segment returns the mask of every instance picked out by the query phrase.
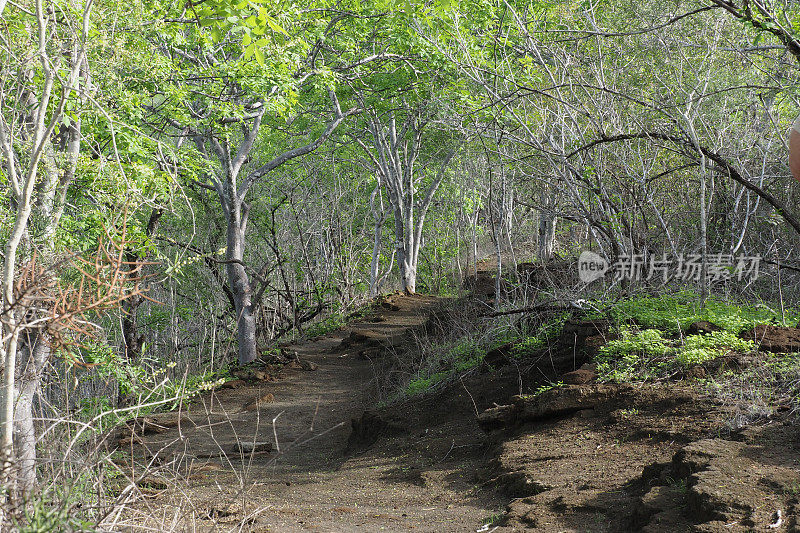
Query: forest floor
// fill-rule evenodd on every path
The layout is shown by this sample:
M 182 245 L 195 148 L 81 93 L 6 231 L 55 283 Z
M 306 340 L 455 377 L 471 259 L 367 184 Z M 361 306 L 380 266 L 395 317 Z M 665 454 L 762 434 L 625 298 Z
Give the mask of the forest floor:
M 199 398 L 184 410 L 137 420 L 132 432 L 117 435 L 129 453 L 124 461 L 144 496 L 116 519 L 116 529 L 134 531 L 428 531 L 433 532 L 524 531 L 796 531 L 800 482 L 800 427 L 788 413 L 739 429 L 731 429 L 732 409 L 686 381 L 639 385 L 592 384 L 586 360 L 567 337 L 589 342 L 597 332 L 592 324 L 579 324 L 563 333 L 562 345 L 523 369 L 509 362 L 485 367 L 440 391 L 381 408 L 378 376 L 391 366 L 392 357 L 413 357 L 414 336 L 437 326 L 437 314 L 447 312 L 441 301 L 433 297 L 392 295 L 383 299 L 376 312 L 336 333 L 284 348 L 300 358 L 274 374 L 228 384 Z M 539 385 L 563 379 L 577 383 L 530 395 Z

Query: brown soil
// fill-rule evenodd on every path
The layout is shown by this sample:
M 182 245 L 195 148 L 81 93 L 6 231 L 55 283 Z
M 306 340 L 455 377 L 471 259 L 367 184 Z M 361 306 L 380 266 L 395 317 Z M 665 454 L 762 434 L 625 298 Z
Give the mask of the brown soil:
M 743 332 L 740 336 L 744 339 L 754 341 L 760 350 L 781 353 L 790 353 L 800 350 L 800 329 L 796 328 L 780 327 L 764 324 L 755 326 L 753 329 Z
M 585 531 L 795 531 L 800 480 L 800 428 L 777 420 L 736 432 L 727 430 L 732 413 L 691 387 L 678 383 L 641 385 L 595 385 L 589 360 L 606 335 L 606 323 L 569 322 L 560 338 L 521 369 L 500 348 L 492 363 L 440 392 L 381 409 L 380 373 L 391 367 L 394 358 L 413 357 L 413 333 L 430 326 L 442 306 L 435 298 L 391 296 L 376 316 L 325 337 L 286 348 L 300 358 L 282 369 L 275 380 L 242 380 L 201 398 L 187 411 L 139 419 L 130 431 L 119 434 L 134 459 L 141 493 L 153 497 L 138 500 L 117 522 L 115 530 L 200 531 L 428 531 L 432 532 Z M 530 395 L 542 383 L 560 380 L 576 384 Z M 185 476 L 179 485 L 165 481 L 177 472 Z
M 798 428 L 774 423 L 736 435 L 722 431 L 730 415 L 709 399 L 699 396 L 695 390 L 677 385 L 617 386 L 574 386 L 550 391 L 539 400 L 530 399 L 506 425 L 525 424 L 497 437 L 499 442 L 496 458 L 489 463 L 484 476 L 503 486 L 511 500 L 504 525 L 497 532 L 530 530 L 541 531 L 648 531 L 655 532 L 698 531 L 752 531 L 774 523 L 773 514 L 781 510 L 784 527 L 794 523 L 796 499 L 793 488 L 798 482 Z
M 431 297 L 394 295 L 380 311 L 380 322 L 363 321 L 326 337 L 286 348 L 297 352 L 300 360 L 319 364 L 317 371 L 284 368 L 274 381 L 242 381 L 202 397 L 185 412 L 150 417 L 143 435 L 125 441 L 137 464 L 136 477 L 144 465 L 159 466 L 167 479 L 177 471 L 184 474 L 188 485 L 159 491 L 150 474 L 143 482 L 143 492 L 154 497 L 137 503 L 117 527 L 124 530 L 233 531 L 475 531 L 488 517 L 501 511 L 506 502 L 493 490 L 476 485 L 473 465 L 483 462 L 489 439 L 476 423 L 476 412 L 513 393 L 491 383 L 495 376 L 485 382 L 490 395 L 478 392 L 471 399 L 465 389 L 444 401 L 427 399 L 379 411 L 381 416 L 363 416 L 380 401 L 375 375 L 406 344 L 413 344 L 409 335 L 426 326 L 441 302 Z M 254 451 L 243 453 L 241 442 L 263 444 Z M 166 416 L 171 423 L 158 424 Z

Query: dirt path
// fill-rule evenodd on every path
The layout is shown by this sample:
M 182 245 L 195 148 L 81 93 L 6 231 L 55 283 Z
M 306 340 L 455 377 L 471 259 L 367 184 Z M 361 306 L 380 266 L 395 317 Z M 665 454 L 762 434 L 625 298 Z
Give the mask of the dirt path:
M 205 395 L 188 410 L 140 419 L 139 434 L 126 437 L 140 491 L 145 495 L 114 520 L 112 531 L 236 531 L 249 532 L 308 531 L 551 532 L 798 531 L 800 511 L 800 428 L 794 414 L 770 417 L 741 431 L 729 428 L 732 410 L 688 381 L 636 384 L 597 384 L 581 379 L 594 372 L 584 365 L 602 342 L 605 321 L 567 322 L 558 338 L 522 364 L 490 351 L 487 364 L 436 393 L 383 408 L 377 378 L 395 370 L 394 358 L 416 357 L 414 332 L 435 329 L 447 312 L 436 298 L 396 296 L 387 298 L 375 314 L 343 331 L 287 348 L 298 353 L 299 361 L 280 370 L 276 380 L 239 384 Z M 540 385 L 564 380 L 572 385 L 541 390 Z
M 413 331 L 425 326 L 440 301 L 429 297 L 394 296 L 387 300 L 377 321 L 365 321 L 320 339 L 292 346 L 303 362 L 318 365 L 315 371 L 284 368 L 275 382 L 261 382 L 218 391 L 195 403 L 187 412 L 155 418 L 155 425 L 134 447 L 134 455 L 146 464 L 159 465 L 168 471 L 186 473 L 190 488 L 161 490 L 151 502 L 139 505 L 117 524 L 123 528 L 190 531 L 476 531 L 491 516 L 501 511 L 504 505 L 491 491 L 475 487 L 474 466 L 484 458 L 486 438 L 475 422 L 475 407 L 465 395 L 441 413 L 441 406 L 418 402 L 412 407 L 403 407 L 392 423 L 364 421 L 359 437 L 374 441 L 380 432 L 384 437 L 364 451 L 348 448 L 352 421 L 378 403 L 375 373 L 397 344 L 408 341 Z M 139 486 L 162 488 L 150 475 Z M 253 454 L 246 443 L 257 443 Z

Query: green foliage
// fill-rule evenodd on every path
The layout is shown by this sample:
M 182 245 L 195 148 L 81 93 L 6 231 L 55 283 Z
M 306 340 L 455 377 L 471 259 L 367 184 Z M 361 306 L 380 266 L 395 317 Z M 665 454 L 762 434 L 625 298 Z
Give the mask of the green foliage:
M 546 346 L 548 341 L 556 337 L 560 334 L 564 324 L 570 317 L 571 313 L 563 313 L 553 319 L 541 325 L 532 333 L 524 333 L 514 339 L 514 344 L 511 350 L 512 357 L 517 358 L 524 358 L 533 355 Z
M 728 351 L 733 351 L 741 353 L 749 353 L 755 349 L 755 342 L 741 339 L 729 331 L 719 331 L 703 335 L 693 335 L 686 337 L 683 345 L 676 355 L 676 360 L 683 365 L 688 366 L 695 364 L 699 364 L 723 355 Z
M 654 361 L 666 355 L 669 349 L 668 342 L 659 330 L 653 329 L 648 329 L 641 331 L 634 331 L 628 328 L 620 328 L 621 339 L 610 341 L 602 347 L 596 358 L 598 365 L 598 374 L 604 379 L 611 381 L 628 381 L 647 378 L 652 371 Z
M 67 361 L 84 365 L 90 365 L 101 378 L 106 381 L 112 380 L 118 384 L 120 394 L 124 396 L 132 395 L 141 390 L 147 380 L 147 372 L 144 364 L 134 365 L 124 360 L 120 355 L 118 350 L 106 344 L 93 341 L 89 341 L 83 344 L 68 350 L 65 354 Z M 93 379 L 89 374 L 84 379 Z
M 622 327 L 620 331 L 621 338 L 610 341 L 601 348 L 596 358 L 599 374 L 603 380 L 619 382 L 624 381 L 641 381 L 663 377 L 676 369 L 704 363 L 724 355 L 730 351 L 745 353 L 752 352 L 755 348 L 754 342 L 740 339 L 730 331 L 721 331 L 703 335 L 691 335 L 682 340 L 665 338 L 659 329 L 647 329 L 640 331 Z
M 320 320 L 314 323 L 305 329 L 305 336 L 312 338 L 323 336 L 340 329 L 347 324 L 346 323 L 345 316 L 340 313 L 331 313 Z
M 162 361 L 144 356 L 137 362 L 133 363 L 120 356 L 117 350 L 101 343 L 88 343 L 75 349 L 68 356 L 67 361 L 80 362 L 82 366 L 88 364 L 92 365 L 92 371 L 84 374 L 81 379 L 92 380 L 95 374 L 107 382 L 112 381 L 116 383 L 121 396 L 136 399 L 138 404 L 150 404 L 133 412 L 115 413 L 110 398 L 81 398 L 79 412 L 82 419 L 96 421 L 96 431 L 103 431 L 117 424 L 122 420 L 134 415 L 140 415 L 159 410 L 172 410 L 182 403 L 204 391 L 211 390 L 231 378 L 225 370 L 208 370 L 185 376 L 170 376 L 176 365 L 173 361 L 166 364 Z
M 513 345 L 511 352 L 513 357 L 518 358 L 522 358 L 531 354 L 545 347 L 546 345 L 546 339 L 536 335 L 524 337 Z
M 58 484 L 48 484 L 42 492 L 38 493 L 23 506 L 23 514 L 15 522 L 15 531 L 22 533 L 32 533 L 91 532 L 96 531 L 96 521 L 87 516 L 98 502 L 98 497 L 107 496 L 111 498 L 113 494 L 98 495 L 97 484 L 93 483 L 92 476 L 97 473 L 89 469 L 82 469 L 75 478 Z M 111 489 L 103 485 L 103 489 Z M 106 468 L 104 464 L 99 468 Z
M 483 521 L 484 526 L 491 526 L 497 524 L 501 524 L 505 518 L 505 514 L 503 511 L 499 511 L 486 517 Z
M 634 323 L 643 328 L 657 328 L 669 335 L 676 335 L 687 328 L 691 323 L 703 320 L 711 322 L 735 334 L 760 323 L 796 324 L 800 316 L 800 309 L 788 309 L 785 313 L 785 320 L 781 320 L 780 313 L 765 305 L 758 305 L 727 302 L 713 297 L 708 299 L 704 308 L 699 305 L 699 296 L 694 291 L 684 291 L 676 293 L 653 296 L 637 296 L 611 303 L 607 314 L 621 324 Z M 599 309 L 608 306 L 608 302 L 594 302 Z
M 536 388 L 532 396 L 538 396 L 543 394 L 548 391 L 564 387 L 566 385 L 561 381 L 553 382 L 542 385 Z
M 334 309 L 326 313 L 324 317 L 305 328 L 304 335 L 307 338 L 314 338 L 326 335 L 340 329 L 348 324 L 348 323 L 362 319 L 373 310 L 372 304 L 367 304 L 349 313 L 342 309 L 340 305 L 334 306 Z
M 55 503 L 47 502 L 43 499 L 37 499 L 32 506 L 25 508 L 24 515 L 14 529 L 20 533 L 58 533 L 66 531 L 75 532 L 91 532 L 96 530 L 91 523 L 76 517 L 72 507 L 80 503 L 76 500 L 70 505 L 57 501 Z M 47 495 L 49 499 L 53 495 Z
M 515 358 L 526 358 L 545 346 L 548 340 L 559 334 L 565 321 L 572 315 L 564 313 L 541 325 L 532 333 L 521 333 L 512 327 L 496 327 L 487 337 L 465 336 L 451 343 L 436 344 L 427 349 L 432 355 L 427 358 L 425 367 L 419 369 L 416 376 L 409 381 L 404 390 L 405 395 L 410 396 L 426 392 L 438 384 L 449 380 L 473 369 L 483 363 L 486 353 L 492 350 L 512 343 L 511 356 Z
M 436 345 L 430 348 L 434 352 L 442 353 L 442 355 L 431 362 L 427 368 L 421 369 L 418 375 L 409 381 L 404 391 L 406 395 L 411 396 L 429 391 L 433 387 L 449 378 L 472 369 L 481 364 L 485 355 L 485 350 L 478 341 L 468 338 L 464 338 L 449 346 L 445 345 Z
M 405 394 L 408 396 L 412 396 L 430 391 L 432 387 L 444 380 L 451 374 L 447 372 L 438 372 L 425 377 L 419 377 L 411 380 L 408 384 L 405 390 Z

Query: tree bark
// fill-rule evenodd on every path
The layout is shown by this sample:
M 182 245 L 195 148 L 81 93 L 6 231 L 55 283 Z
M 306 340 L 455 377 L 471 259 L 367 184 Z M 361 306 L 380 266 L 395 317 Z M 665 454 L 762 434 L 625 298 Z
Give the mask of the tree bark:
M 381 195 L 381 186 L 379 181 L 370 198 L 370 209 L 372 213 L 374 222 L 373 239 L 373 247 L 370 268 L 370 275 L 369 296 L 373 298 L 378 295 L 380 288 L 380 265 L 381 245 L 383 225 L 386 219 L 386 216 Z M 376 195 L 380 200 L 380 208 L 376 207 L 375 202 Z
M 551 213 L 540 209 L 539 214 L 538 243 L 538 256 L 541 261 L 548 261 L 553 257 L 555 245 L 556 221 L 556 217 Z
M 237 337 L 239 352 L 239 364 L 243 365 L 256 360 L 258 355 L 256 345 L 256 323 L 252 303 L 252 291 L 248 275 L 244 267 L 243 259 L 244 255 L 246 220 L 243 216 L 241 203 L 236 202 L 228 212 L 227 229 L 226 271 L 235 306 L 237 329 Z
M 42 328 L 26 332 L 22 339 L 23 341 L 19 351 L 16 410 L 14 422 L 14 441 L 16 465 L 16 475 L 17 489 L 21 496 L 25 497 L 35 488 L 37 479 L 36 472 L 36 437 L 33 412 L 35 397 L 40 388 L 43 370 L 50 355 L 50 349 L 46 334 Z
M 554 190 L 546 190 L 541 192 L 541 206 L 538 210 L 539 218 L 537 246 L 538 257 L 542 261 L 548 261 L 552 258 L 555 248 L 555 237 L 557 220 L 554 211 L 556 198 Z

